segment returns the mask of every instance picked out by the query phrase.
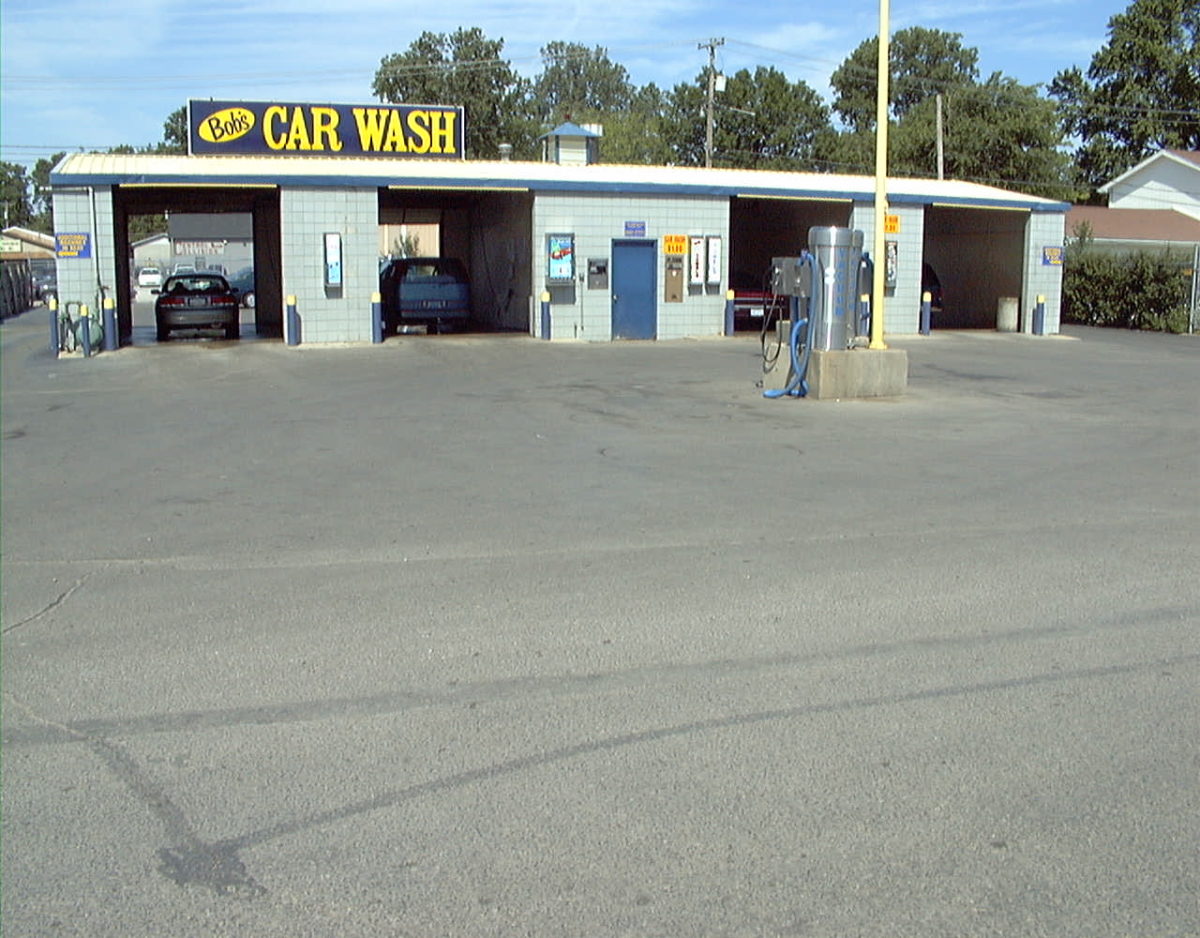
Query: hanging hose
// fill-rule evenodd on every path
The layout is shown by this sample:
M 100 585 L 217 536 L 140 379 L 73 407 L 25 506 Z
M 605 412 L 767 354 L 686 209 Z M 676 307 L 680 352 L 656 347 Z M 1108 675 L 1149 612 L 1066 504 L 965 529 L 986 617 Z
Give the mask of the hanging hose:
M 778 329 L 773 327 L 775 322 L 774 311 L 774 302 L 771 307 L 764 316 L 763 325 L 760 331 L 760 343 L 762 359 L 762 369 L 764 374 L 769 373 L 775 366 L 783 345 L 782 340 L 778 339 Z
M 763 397 L 770 399 L 777 399 L 785 396 L 802 397 L 807 396 L 806 372 L 810 355 L 810 344 L 807 339 L 807 330 L 808 320 L 799 318 L 797 314 L 790 332 L 789 345 L 791 364 L 791 374 L 785 388 L 764 390 Z M 804 341 L 800 342 L 802 329 L 805 333 Z
M 778 337 L 778 330 L 774 325 L 780 314 L 779 305 L 780 297 L 773 292 L 773 268 L 769 266 L 762 279 L 762 293 L 770 298 L 764 302 L 764 312 L 760 335 L 760 344 L 763 375 L 767 374 L 774 369 L 784 343 Z

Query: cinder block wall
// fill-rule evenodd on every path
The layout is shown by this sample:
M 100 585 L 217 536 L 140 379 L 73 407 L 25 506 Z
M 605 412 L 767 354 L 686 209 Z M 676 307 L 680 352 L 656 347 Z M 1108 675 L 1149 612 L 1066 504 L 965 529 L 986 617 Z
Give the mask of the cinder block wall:
M 919 332 L 921 293 L 921 269 L 924 257 L 924 205 L 890 205 L 887 213 L 898 217 L 899 231 L 894 234 L 885 234 L 885 240 L 897 241 L 898 257 L 896 287 L 887 289 L 884 308 L 884 334 L 910 334 Z M 874 204 L 859 202 L 854 205 L 850 226 L 864 233 L 864 251 L 873 255 L 875 238 Z
M 87 234 L 90 258 L 57 258 L 57 283 L 60 306 L 70 302 L 85 303 L 93 313 L 99 315 L 102 306 L 99 285 L 106 287 L 108 297 L 117 298 L 112 187 L 78 188 L 55 188 L 53 199 L 56 234 Z
M 539 294 L 546 288 L 545 239 L 547 234 L 574 232 L 577 274 L 573 302 L 555 302 L 552 306 L 552 339 L 612 341 L 612 290 L 590 290 L 577 277 L 585 274 L 588 257 L 609 258 L 611 283 L 612 241 L 626 239 L 626 222 L 645 222 L 645 238 L 656 243 L 656 269 L 657 339 L 668 339 L 719 335 L 724 333 L 725 293 L 728 287 L 729 207 L 728 198 L 688 197 L 614 197 L 605 194 L 537 193 L 534 204 L 532 274 L 533 300 L 536 312 Z M 664 302 L 665 279 L 662 240 L 666 234 L 721 236 L 723 282 L 699 288 L 688 288 L 686 268 L 683 302 Z M 540 315 L 533 315 L 535 334 L 541 335 Z M 570 291 L 554 291 L 557 299 Z
M 1064 245 L 1065 227 L 1065 214 L 1056 213 L 1031 213 L 1026 226 L 1024 274 L 1021 305 L 1022 315 L 1021 329 L 1025 332 L 1031 332 L 1032 314 L 1039 294 L 1045 296 L 1045 334 L 1057 334 L 1060 330 L 1062 287 L 1062 265 L 1046 263 L 1046 248 L 1060 248 Z
M 370 342 L 372 338 L 371 297 L 378 288 L 378 197 L 376 188 L 308 188 L 293 187 L 281 190 L 280 204 L 283 275 L 282 283 L 284 296 L 295 296 L 301 321 L 301 342 L 306 343 Z M 324 235 L 329 232 L 339 232 L 342 243 L 343 285 L 340 290 L 326 288 L 324 282 Z

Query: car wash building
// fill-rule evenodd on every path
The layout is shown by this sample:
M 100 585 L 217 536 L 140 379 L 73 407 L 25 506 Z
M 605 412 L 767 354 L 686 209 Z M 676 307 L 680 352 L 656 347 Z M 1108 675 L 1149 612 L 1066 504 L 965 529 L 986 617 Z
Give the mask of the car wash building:
M 874 180 L 866 176 L 604 164 L 597 161 L 599 130 L 565 124 L 544 137 L 545 162 L 465 161 L 463 112 L 456 107 L 192 101 L 190 155 L 72 154 L 51 172 L 60 299 L 98 306 L 106 296 L 115 301 L 120 340 L 131 343 L 135 300 L 129 220 L 140 214 L 232 215 L 249 234 L 257 300 L 254 312 L 258 336 L 308 343 L 367 343 L 378 337 L 374 325 L 384 231 L 421 230 L 422 251 L 461 259 L 470 281 L 470 328 L 564 340 L 671 339 L 725 334 L 727 299 L 732 291 L 765 289 L 772 258 L 800 253 L 813 226 L 840 226 L 862 231 L 868 248 L 874 239 Z M 997 308 L 1016 305 L 1024 332 L 1040 299 L 1045 333 L 1058 332 L 1066 204 L 964 181 L 891 179 L 885 221 L 885 331 L 892 334 L 918 333 L 923 293 L 937 284 L 932 329 L 997 328 Z

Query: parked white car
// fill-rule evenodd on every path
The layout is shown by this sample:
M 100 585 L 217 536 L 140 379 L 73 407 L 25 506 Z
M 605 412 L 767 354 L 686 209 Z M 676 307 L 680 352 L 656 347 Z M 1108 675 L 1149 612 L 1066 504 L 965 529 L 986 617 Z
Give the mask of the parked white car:
M 144 267 L 139 272 L 137 276 L 137 286 L 144 288 L 161 288 L 164 279 L 162 271 L 158 268 L 154 267 Z

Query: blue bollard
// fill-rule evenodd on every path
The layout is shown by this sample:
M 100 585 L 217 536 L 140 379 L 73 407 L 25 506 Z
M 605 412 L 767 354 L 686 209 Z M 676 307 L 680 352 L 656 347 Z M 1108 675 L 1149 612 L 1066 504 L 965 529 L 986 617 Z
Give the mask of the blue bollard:
M 543 298 L 541 304 L 541 328 L 542 338 L 546 340 L 551 340 L 551 318 L 550 303 L 547 294 L 543 294 Z
M 53 357 L 58 358 L 60 351 L 59 320 L 57 300 L 52 297 L 47 304 L 50 315 L 50 351 Z
M 1034 309 L 1032 329 L 1034 335 L 1041 336 L 1045 334 L 1045 297 L 1039 295 Z
M 931 293 L 927 291 L 922 294 L 922 300 L 920 312 L 920 324 L 919 328 L 920 334 L 926 336 L 930 335 L 931 329 Z
M 734 291 L 730 289 L 726 294 L 725 317 L 725 336 L 731 336 L 735 334 L 735 314 Z
M 113 351 L 117 349 L 115 302 L 112 298 L 104 298 L 103 303 L 103 329 L 102 346 L 105 351 Z
M 291 295 L 287 296 L 286 308 L 287 346 L 295 346 L 299 345 L 301 340 L 300 331 L 301 325 L 297 307 L 297 301 L 295 296 Z
M 372 343 L 377 344 L 383 343 L 384 338 L 383 331 L 381 295 L 378 291 L 372 294 Z

